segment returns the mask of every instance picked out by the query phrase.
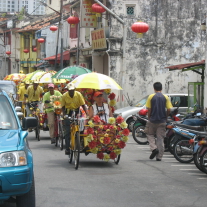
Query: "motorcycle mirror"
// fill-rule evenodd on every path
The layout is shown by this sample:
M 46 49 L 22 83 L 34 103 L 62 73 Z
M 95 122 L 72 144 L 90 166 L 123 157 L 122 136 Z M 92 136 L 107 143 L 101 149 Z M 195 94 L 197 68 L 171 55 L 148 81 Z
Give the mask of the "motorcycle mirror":
M 176 114 L 176 117 L 179 117 L 180 115 L 181 114 Z

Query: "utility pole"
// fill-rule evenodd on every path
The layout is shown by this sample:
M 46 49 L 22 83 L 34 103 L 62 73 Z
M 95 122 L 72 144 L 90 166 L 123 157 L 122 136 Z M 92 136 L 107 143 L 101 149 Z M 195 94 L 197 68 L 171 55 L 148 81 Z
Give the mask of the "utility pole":
M 60 70 L 63 69 L 63 0 L 59 0 L 61 1 L 60 4 L 61 2 L 60 6 L 61 20 L 60 26 L 61 32 L 61 51 L 60 66 Z

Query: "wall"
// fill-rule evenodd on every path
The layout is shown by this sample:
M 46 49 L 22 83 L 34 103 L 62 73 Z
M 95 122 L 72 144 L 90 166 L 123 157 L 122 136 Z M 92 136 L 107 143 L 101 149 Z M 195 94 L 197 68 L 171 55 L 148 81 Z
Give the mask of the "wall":
M 173 65 L 199 61 L 205 59 L 205 48 L 206 34 L 201 32 L 200 25 L 205 15 L 205 10 L 204 10 L 207 0 L 188 0 L 184 1 L 160 0 L 153 0 L 149 1 L 141 0 L 127 1 L 109 0 L 110 5 L 110 9 L 114 12 L 126 22 L 127 28 L 126 57 L 126 68 L 124 68 L 124 74 L 120 73 L 122 60 L 119 56 L 114 56 L 110 58 L 110 76 L 112 77 L 120 83 L 123 75 L 124 79 L 123 86 L 125 96 L 127 92 L 134 103 L 144 96 L 153 92 L 152 84 L 157 81 L 160 81 L 163 85 L 163 93 L 187 93 L 188 82 L 200 81 L 201 77 L 190 71 L 186 72 L 174 71 L 170 72 L 165 67 Z M 131 31 L 131 25 L 138 20 L 139 19 L 149 24 L 150 28 L 143 38 L 139 39 L 136 38 L 136 34 Z M 113 16 L 111 19 L 110 36 L 121 38 L 123 37 L 123 31 L 122 26 Z M 135 6 L 135 16 L 126 16 L 126 4 Z

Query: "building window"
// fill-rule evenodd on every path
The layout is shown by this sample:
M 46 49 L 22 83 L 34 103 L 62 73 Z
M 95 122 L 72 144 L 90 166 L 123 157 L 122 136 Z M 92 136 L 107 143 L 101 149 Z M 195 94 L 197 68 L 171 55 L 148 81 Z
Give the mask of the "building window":
M 12 1 L 12 4 L 14 4 L 14 1 Z
M 14 9 L 12 9 L 12 12 L 14 12 Z
M 10 11 L 10 9 L 7 9 L 7 11 Z
M 127 15 L 134 15 L 134 11 L 135 7 L 133 6 L 128 6 L 127 9 Z
M 52 4 L 52 0 L 49 0 L 49 3 Z

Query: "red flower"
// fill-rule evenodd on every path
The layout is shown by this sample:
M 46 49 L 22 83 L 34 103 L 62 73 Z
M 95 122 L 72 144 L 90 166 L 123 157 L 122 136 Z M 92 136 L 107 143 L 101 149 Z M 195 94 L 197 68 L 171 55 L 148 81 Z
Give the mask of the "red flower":
M 87 134 L 94 134 L 94 129 L 90 127 L 87 129 Z
M 124 136 L 128 136 L 130 132 L 128 128 L 125 128 L 122 132 L 122 133 Z
M 122 130 L 121 127 L 117 127 L 117 131 L 121 131 Z
M 111 141 L 109 137 L 104 137 L 103 143 L 105 144 L 109 144 L 110 142 Z
M 104 125 L 103 130 L 107 130 L 108 129 L 108 125 Z
M 116 122 L 119 124 L 121 124 L 124 120 L 122 116 L 118 116 L 116 119 Z
M 115 109 L 112 105 L 111 108 L 112 113 L 114 113 Z
M 104 158 L 104 154 L 102 152 L 98 152 L 100 153 L 97 153 L 97 158 L 102 159 Z
M 112 152 L 110 154 L 110 158 L 113 159 L 115 159 L 117 157 L 116 153 Z
M 107 128 L 110 129 L 114 129 L 114 127 L 115 126 L 111 125 Z
M 125 142 L 121 141 L 118 143 L 119 148 L 124 148 L 126 146 Z
M 115 99 L 115 96 L 117 96 L 113 93 L 112 93 L 107 97 L 111 100 Z
M 98 144 L 94 141 L 90 141 L 92 142 L 89 142 L 89 147 L 92 149 L 96 147 L 97 145 Z
M 116 138 L 119 139 L 122 137 L 119 135 L 117 135 Z
M 97 115 L 96 114 L 93 118 L 94 122 L 96 122 L 97 123 L 101 121 L 99 116 Z

